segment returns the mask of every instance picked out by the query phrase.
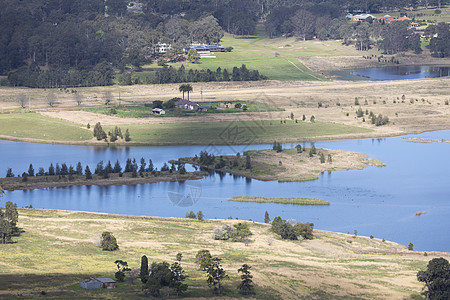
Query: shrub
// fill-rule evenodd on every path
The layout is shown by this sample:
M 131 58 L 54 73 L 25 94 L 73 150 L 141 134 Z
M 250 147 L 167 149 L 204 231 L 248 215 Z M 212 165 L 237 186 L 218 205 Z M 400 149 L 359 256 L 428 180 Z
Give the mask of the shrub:
M 101 246 L 102 250 L 107 251 L 114 251 L 119 249 L 116 238 L 109 232 L 103 232 L 102 235 L 101 242 Z
M 235 236 L 236 234 L 236 228 L 226 224 L 225 224 L 220 227 L 215 228 L 213 232 L 213 236 L 215 240 L 227 240 Z
M 186 213 L 186 218 L 190 218 L 194 219 L 197 218 L 196 213 L 191 210 L 190 212 Z
M 314 224 L 312 223 L 303 223 L 299 222 L 294 225 L 294 230 L 297 236 L 301 236 L 304 239 L 313 239 L 313 230 Z
M 297 240 L 297 236 L 293 226 L 278 216 L 277 218 L 276 216 L 272 222 L 272 231 L 277 234 L 281 236 L 282 239 Z
M 232 226 L 235 228 L 235 232 L 233 236 L 233 241 L 241 241 L 245 239 L 249 236 L 253 234 L 252 233 L 249 228 L 247 223 L 239 223 Z

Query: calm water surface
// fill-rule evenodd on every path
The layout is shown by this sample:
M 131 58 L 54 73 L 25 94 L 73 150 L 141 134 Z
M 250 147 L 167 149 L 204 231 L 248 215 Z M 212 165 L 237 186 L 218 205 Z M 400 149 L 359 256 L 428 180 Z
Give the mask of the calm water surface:
M 402 137 L 383 139 L 370 139 L 316 143 L 316 147 L 322 147 L 362 152 L 387 164 L 384 168 L 369 167 L 361 170 L 325 173 L 316 181 L 297 183 L 264 182 L 227 175 L 214 174 L 201 180 L 179 183 L 157 183 L 132 186 L 90 187 L 75 187 L 8 192 L 0 203 L 3 207 L 5 201 L 13 201 L 20 206 L 31 205 L 36 208 L 62 209 L 125 214 L 173 217 L 182 217 L 190 210 L 202 210 L 207 218 L 225 218 L 229 217 L 262 221 L 267 210 L 272 218 L 279 215 L 283 218 L 315 223 L 315 228 L 352 233 L 356 229 L 360 235 L 371 235 L 404 244 L 413 243 L 415 250 L 438 251 L 450 251 L 450 183 L 448 155 L 450 151 L 450 143 L 409 143 Z M 47 168 L 50 163 L 63 162 L 74 165 L 79 161 L 94 168 L 97 162 L 118 159 L 123 164 L 128 157 L 151 158 L 159 169 L 165 161 L 184 156 L 192 156 L 205 149 L 218 154 L 232 154 L 250 149 L 269 149 L 271 145 L 227 146 L 212 147 L 198 146 L 135 147 L 104 148 L 100 147 L 37 144 L 0 141 L 0 172 L 6 172 L 6 167 L 12 167 L 16 174 L 26 171 L 31 162 L 36 170 L 41 166 Z M 331 202 L 330 206 L 322 207 L 230 202 L 228 198 L 238 195 L 276 197 L 310 197 L 321 198 Z M 450 130 L 409 136 L 439 139 L 450 139 Z M 414 216 L 417 211 L 427 211 L 422 217 Z M 295 146 L 289 144 L 284 147 Z
M 370 68 L 351 69 L 329 72 L 332 74 L 338 76 L 339 79 L 346 80 L 397 80 L 414 79 L 433 78 L 450 76 L 450 66 L 433 66 L 415 65 L 413 66 L 394 66 Z

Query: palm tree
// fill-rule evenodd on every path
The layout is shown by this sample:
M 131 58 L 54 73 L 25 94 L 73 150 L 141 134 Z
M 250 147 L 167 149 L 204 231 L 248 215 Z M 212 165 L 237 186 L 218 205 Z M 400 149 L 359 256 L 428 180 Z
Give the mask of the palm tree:
M 188 98 L 188 102 L 189 101 L 189 97 L 190 93 L 191 92 L 193 91 L 193 87 L 189 84 L 186 84 L 186 90 Z
M 183 84 L 179 87 L 179 91 L 183 93 L 183 101 L 184 99 L 184 95 L 186 91 L 188 95 L 188 101 L 189 99 L 189 93 L 194 90 L 193 89 L 191 85 L 189 84 Z

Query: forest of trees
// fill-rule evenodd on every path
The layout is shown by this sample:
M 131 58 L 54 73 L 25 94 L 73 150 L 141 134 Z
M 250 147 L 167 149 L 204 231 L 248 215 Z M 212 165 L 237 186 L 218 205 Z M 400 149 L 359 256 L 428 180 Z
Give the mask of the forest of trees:
M 321 39 L 343 38 L 347 40 L 358 40 L 357 45 L 362 50 L 368 47 L 367 38 L 382 37 L 383 30 L 379 24 L 349 24 L 344 17 L 347 12 L 375 12 L 421 6 L 438 7 L 448 4 L 449 0 L 338 0 L 313 1 L 293 0 L 157 0 L 142 0 L 142 11 L 132 12 L 127 10 L 127 0 L 32 0 L 28 1 L 14 0 L 0 0 L 0 75 L 8 75 L 8 81 L 3 80 L 1 84 L 47 88 L 66 86 L 70 87 L 81 86 L 112 85 L 116 71 L 122 71 L 127 67 L 138 69 L 152 59 L 152 53 L 158 43 L 171 43 L 173 52 L 179 51 L 193 42 L 204 43 L 218 43 L 226 31 L 232 34 L 243 35 L 254 34 L 257 22 L 263 20 L 269 37 L 287 34 L 306 39 L 314 37 Z M 430 43 L 438 50 L 432 52 L 437 56 L 446 56 L 449 52 L 442 47 L 448 40 L 448 23 L 433 28 L 443 33 L 444 39 Z M 417 49 L 417 40 L 399 45 L 393 45 L 387 40 L 378 46 L 393 53 L 406 49 Z M 402 35 L 410 36 L 409 32 L 402 31 Z

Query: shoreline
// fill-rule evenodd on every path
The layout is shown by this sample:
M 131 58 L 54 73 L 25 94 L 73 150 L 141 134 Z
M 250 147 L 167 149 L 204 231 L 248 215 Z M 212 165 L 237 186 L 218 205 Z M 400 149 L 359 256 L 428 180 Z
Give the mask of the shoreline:
M 165 142 L 157 143 L 148 143 L 134 142 L 132 141 L 124 143 L 113 143 L 99 142 L 92 140 L 80 142 L 76 141 L 53 141 L 38 139 L 24 138 L 0 135 L 0 141 L 6 141 L 37 144 L 85 146 L 116 147 L 128 147 L 132 146 L 135 147 L 168 146 L 197 146 L 206 145 L 203 143 L 163 143 Z M 385 134 L 373 132 L 366 134 L 346 134 L 349 135 L 355 135 L 354 137 L 344 136 L 346 135 L 326 136 L 319 136 L 301 139 L 288 139 L 284 141 L 280 140 L 281 144 L 293 143 L 337 141 L 370 139 L 390 138 L 429 132 L 448 131 L 450 128 L 445 128 L 443 129 L 430 129 L 407 132 L 409 131 L 403 132 Z M 267 141 L 256 141 L 250 144 L 232 143 L 211 143 L 206 146 L 226 146 L 271 144 L 274 139 L 267 139 Z
M 233 175 L 261 181 L 296 182 L 312 181 L 319 179 L 319 173 L 348 170 L 361 170 L 369 166 L 383 167 L 386 165 L 377 159 L 369 158 L 366 154 L 352 151 L 317 148 L 305 148 L 300 146 L 302 152 L 298 152 L 296 148 L 288 148 L 278 151 L 271 149 L 244 151 L 242 155 L 225 155 L 217 157 L 206 152 L 201 156 L 179 158 L 179 160 L 174 162 L 199 166 L 201 170 L 206 170 L 210 172 L 227 173 Z

